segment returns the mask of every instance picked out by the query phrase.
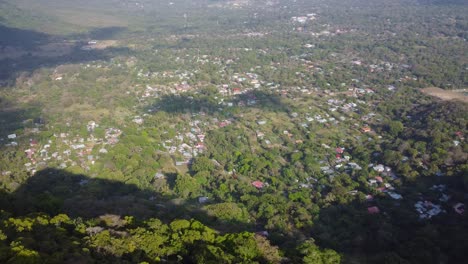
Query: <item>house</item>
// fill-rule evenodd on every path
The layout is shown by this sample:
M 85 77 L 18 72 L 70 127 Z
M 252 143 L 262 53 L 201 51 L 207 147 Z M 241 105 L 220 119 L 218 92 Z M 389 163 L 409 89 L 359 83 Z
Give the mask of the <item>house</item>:
M 375 178 L 377 182 L 382 183 L 383 183 L 383 178 L 379 176 L 376 176 Z
M 457 204 L 453 206 L 453 207 L 455 211 L 456 212 L 461 215 L 462 214 L 463 214 L 465 209 L 465 205 L 462 203 L 457 203 Z
M 87 130 L 90 132 L 94 131 L 95 128 L 98 127 L 98 123 L 97 125 L 95 121 L 89 121 L 87 125 Z
M 38 143 L 38 141 L 36 140 L 30 139 L 30 146 L 32 147 L 37 145 Z
M 233 88 L 232 91 L 233 95 L 238 95 L 242 93 L 242 92 L 241 88 Z
M 450 196 L 446 194 L 442 194 L 441 198 L 439 198 L 439 201 L 443 202 L 447 202 L 450 198 Z
M 75 144 L 77 145 L 72 145 L 71 147 L 76 150 L 77 149 L 84 149 L 85 147 L 85 145 L 83 144 Z
M 378 172 L 382 172 L 386 169 L 385 168 L 382 164 L 378 164 L 380 165 L 373 166 L 373 169 Z
M 351 162 L 347 164 L 349 165 L 348 166 L 352 168 L 353 169 L 357 170 L 361 170 L 362 169 L 361 166 L 360 167 L 357 163 Z
M 48 153 L 46 149 L 42 149 L 40 152 L 41 157 L 47 157 L 48 155 Z
M 368 209 L 368 213 L 371 214 L 376 214 L 380 213 L 380 211 L 378 207 L 377 206 L 374 206 L 366 208 Z
M 370 127 L 368 126 L 364 126 L 366 127 L 361 128 L 361 130 L 363 133 L 367 133 L 372 131 Z
M 392 192 L 387 192 L 388 195 L 392 198 L 396 200 L 398 200 L 402 199 L 402 195 Z
M 198 197 L 198 202 L 201 204 L 205 203 L 209 201 L 209 198 L 205 196 L 201 196 L 203 197 Z
M 186 164 L 186 162 L 184 161 L 176 161 L 175 164 L 177 166 L 181 166 Z
M 200 142 L 198 142 L 196 146 L 197 149 L 205 149 L 205 147 L 204 143 Z
M 15 134 L 11 134 L 7 136 L 9 140 L 10 139 L 14 139 L 18 136 Z
M 219 123 L 219 127 L 222 128 L 227 126 L 229 124 L 227 122 L 223 121 Z
M 159 172 L 157 172 L 156 174 L 155 172 L 154 178 L 157 179 L 164 179 L 165 177 L 163 173 Z
M 87 179 L 81 179 L 79 183 L 80 186 L 83 186 L 88 184 L 89 182 L 89 180 Z
M 28 158 L 31 159 L 33 154 L 34 154 L 34 150 L 28 149 L 26 150 L 25 151 L 25 152 Z
M 256 122 L 258 123 L 256 124 L 260 125 L 264 125 L 268 122 L 264 120 L 260 120 Z
M 201 134 L 197 135 L 198 139 L 202 142 L 204 141 L 205 137 L 205 135 L 204 134 Z
M 261 231 L 257 232 L 254 234 L 259 235 L 264 237 L 268 237 L 269 235 L 268 231 Z
M 264 187 L 264 183 L 260 181 L 256 181 L 252 182 L 252 185 L 257 188 L 260 189 Z
M 339 148 L 335 148 L 337 149 L 335 150 L 337 154 L 343 154 L 344 152 L 344 148 L 338 147 Z
M 99 151 L 99 153 L 103 154 L 107 154 L 108 152 L 105 148 L 101 148 Z
M 143 124 L 143 120 L 144 121 L 140 116 L 135 116 L 133 120 L 133 122 L 139 125 Z
M 416 210 L 419 214 L 420 219 L 429 219 L 443 212 L 444 212 L 441 207 L 440 205 L 433 204 L 432 202 L 428 201 L 418 201 L 415 205 Z

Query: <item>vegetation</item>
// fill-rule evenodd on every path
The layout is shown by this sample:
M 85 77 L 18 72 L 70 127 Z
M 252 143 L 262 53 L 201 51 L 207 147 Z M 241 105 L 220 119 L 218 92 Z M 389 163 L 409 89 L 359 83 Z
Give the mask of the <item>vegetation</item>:
M 328 263 L 464 263 L 468 242 L 467 214 L 460 209 L 468 203 L 468 146 L 465 141 L 468 129 L 466 100 L 446 100 L 427 96 L 420 88 L 439 87 L 466 98 L 468 7 L 463 1 L 305 0 L 253 1 L 185 0 L 172 2 L 107 0 L 99 1 L 7 0 L 0 3 L 0 263 Z

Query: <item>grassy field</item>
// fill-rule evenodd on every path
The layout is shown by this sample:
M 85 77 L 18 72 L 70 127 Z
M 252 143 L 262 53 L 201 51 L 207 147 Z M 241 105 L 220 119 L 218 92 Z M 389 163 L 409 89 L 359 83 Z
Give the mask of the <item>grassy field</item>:
M 444 101 L 456 100 L 468 103 L 468 96 L 466 96 L 463 92 L 459 92 L 447 90 L 444 90 L 440 88 L 434 87 L 430 87 L 422 89 L 421 88 L 421 92 L 423 92 L 423 93 L 431 96 L 436 97 Z
M 1 23 L 10 26 L 23 29 L 28 29 L 53 35 L 71 35 L 85 32 L 97 28 L 120 27 L 126 28 L 131 27 L 131 23 L 137 23 L 138 19 L 121 9 L 115 8 L 105 8 L 97 1 L 92 2 L 88 1 L 75 1 L 77 2 L 69 1 L 41 0 L 36 1 L 26 0 L 6 0 L 0 9 L 2 19 Z

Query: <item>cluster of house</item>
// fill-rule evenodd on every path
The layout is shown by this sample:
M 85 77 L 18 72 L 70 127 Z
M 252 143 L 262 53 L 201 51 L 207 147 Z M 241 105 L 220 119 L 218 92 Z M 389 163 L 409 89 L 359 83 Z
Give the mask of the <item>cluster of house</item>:
M 114 145 L 119 141 L 119 137 L 122 133 L 121 129 L 113 128 L 109 128 L 105 129 L 105 136 L 103 139 L 95 138 L 93 132 L 100 125 L 93 121 L 89 121 L 85 127 L 90 134 L 88 138 L 78 137 L 70 137 L 69 133 L 54 133 L 53 136 L 56 140 L 50 139 L 45 143 L 40 143 L 36 140 L 32 138 L 29 139 L 27 147 L 24 152 L 28 160 L 24 165 L 26 170 L 33 175 L 38 169 L 47 167 L 50 162 L 59 164 L 59 168 L 63 169 L 72 166 L 80 165 L 81 167 L 89 169 L 89 165 L 94 163 L 100 157 L 93 155 L 93 149 L 98 145 L 102 145 L 98 151 L 99 154 L 107 154 L 106 145 Z M 14 140 L 17 138 L 17 134 L 10 134 L 7 139 Z M 15 146 L 19 146 L 16 141 L 11 141 L 16 143 Z
M 386 193 L 390 197 L 395 200 L 399 200 L 403 198 L 401 195 L 395 192 L 395 189 L 390 182 L 398 179 L 395 173 L 393 173 L 390 167 L 380 164 L 376 165 L 372 164 L 369 164 L 369 167 L 372 167 L 374 171 L 378 172 L 380 175 L 368 180 L 368 184 L 375 189 L 380 192 Z
M 196 119 L 189 122 L 190 128 L 185 133 L 181 132 L 177 133 L 173 139 L 168 139 L 161 143 L 162 147 L 166 149 L 169 154 L 174 155 L 176 160 L 175 163 L 176 166 L 186 165 L 191 163 L 192 159 L 205 151 L 206 147 L 204 142 L 205 138 L 205 133 L 202 129 L 212 124 Z M 204 115 L 203 113 L 197 113 L 193 116 Z
M 295 16 L 291 17 L 291 21 L 294 23 L 304 24 L 310 21 L 316 20 L 316 17 L 318 15 L 314 13 L 310 13 L 305 16 Z
M 438 193 L 440 197 L 437 201 L 433 200 L 423 199 L 415 203 L 414 206 L 419 215 L 419 219 L 429 219 L 442 213 L 448 212 L 444 209 L 443 204 L 447 204 L 451 198 L 448 194 L 446 194 L 447 189 L 446 185 L 440 184 L 438 185 L 434 185 L 429 189 Z M 465 206 L 463 203 L 457 202 L 452 207 L 455 212 L 460 215 L 464 214 L 464 210 Z
M 10 141 L 4 145 L 8 147 L 13 146 L 18 146 L 18 142 L 16 141 L 17 135 L 15 134 L 9 134 L 7 137 L 7 139 Z

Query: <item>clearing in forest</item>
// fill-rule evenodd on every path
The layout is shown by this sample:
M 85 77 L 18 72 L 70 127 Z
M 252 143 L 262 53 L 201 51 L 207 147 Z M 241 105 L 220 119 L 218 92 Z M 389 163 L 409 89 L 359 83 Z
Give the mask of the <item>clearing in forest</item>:
M 457 91 L 449 90 L 445 90 L 440 88 L 434 87 L 431 87 L 427 88 L 421 89 L 421 92 L 428 95 L 433 96 L 445 101 L 454 100 L 458 100 L 463 102 L 468 103 L 468 97 L 466 94 L 468 91 L 456 90 Z

